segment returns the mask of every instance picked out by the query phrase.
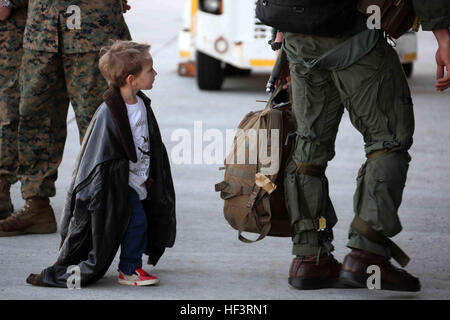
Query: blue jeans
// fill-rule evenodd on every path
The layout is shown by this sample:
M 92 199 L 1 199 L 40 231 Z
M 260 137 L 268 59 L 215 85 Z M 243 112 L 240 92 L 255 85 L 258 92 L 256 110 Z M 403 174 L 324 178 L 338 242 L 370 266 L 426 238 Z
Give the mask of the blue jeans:
M 128 202 L 132 210 L 131 217 L 126 233 L 121 245 L 121 250 L 119 268 L 121 272 L 127 275 L 133 274 L 136 269 L 142 267 L 142 256 L 145 251 L 147 244 L 147 220 L 145 211 L 137 193 L 133 188 L 129 187 Z

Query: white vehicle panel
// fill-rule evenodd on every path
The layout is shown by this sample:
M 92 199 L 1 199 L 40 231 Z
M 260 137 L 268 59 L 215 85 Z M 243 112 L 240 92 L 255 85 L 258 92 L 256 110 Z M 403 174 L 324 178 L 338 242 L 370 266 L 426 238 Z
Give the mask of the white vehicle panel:
M 268 44 L 271 36 L 271 28 L 260 23 L 255 14 L 256 0 L 223 0 L 223 13 L 219 15 L 208 13 L 194 9 L 198 4 L 192 5 L 196 0 L 186 0 L 183 29 L 179 35 L 179 44 L 180 56 L 191 61 L 195 60 L 195 51 L 198 50 L 221 61 L 242 69 L 263 70 L 270 70 L 274 62 L 274 53 Z M 410 32 L 395 41 L 395 47 L 402 63 L 410 63 L 417 59 L 417 37 L 415 33 Z

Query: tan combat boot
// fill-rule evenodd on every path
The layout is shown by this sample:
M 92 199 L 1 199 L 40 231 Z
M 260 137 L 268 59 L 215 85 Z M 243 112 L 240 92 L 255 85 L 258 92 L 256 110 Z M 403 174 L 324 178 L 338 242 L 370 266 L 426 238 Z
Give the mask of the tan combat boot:
M 37 234 L 44 234 L 56 232 L 57 228 L 56 222 L 53 210 L 49 203 L 49 199 L 42 197 L 34 197 L 26 200 L 26 205 L 18 211 L 12 214 L 11 216 L 4 220 L 0 221 L 0 237 L 12 236 L 32 233 Z
M 13 207 L 10 196 L 10 189 L 11 185 L 8 181 L 8 180 L 3 177 L 0 177 L 0 220 L 6 219 L 13 211 Z

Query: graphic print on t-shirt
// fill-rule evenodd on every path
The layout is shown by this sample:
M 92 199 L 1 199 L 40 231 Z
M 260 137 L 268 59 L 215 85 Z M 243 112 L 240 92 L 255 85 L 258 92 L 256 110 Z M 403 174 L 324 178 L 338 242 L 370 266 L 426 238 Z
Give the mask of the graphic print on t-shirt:
M 148 141 L 148 137 L 142 136 L 134 140 L 134 142 L 138 152 L 137 155 L 138 160 L 136 164 L 130 167 L 130 172 L 137 176 L 142 177 L 148 177 L 148 170 L 150 163 L 150 153 Z M 140 126 L 139 122 L 136 126 Z
M 134 164 L 131 160 L 129 163 L 129 184 L 139 195 L 139 197 L 142 201 L 147 196 L 147 192 L 145 184 L 149 176 L 150 166 L 150 148 L 149 133 L 147 121 L 147 113 L 146 108 L 142 100 L 138 96 L 138 103 L 133 105 L 127 105 L 128 116 L 134 143 L 136 150 L 137 160 Z
M 144 155 L 150 156 L 150 150 L 145 151 L 140 148 L 142 147 L 138 147 L 138 150 Z M 147 138 L 143 136 L 142 137 L 144 141 L 144 143 L 147 143 L 148 139 L 148 136 Z

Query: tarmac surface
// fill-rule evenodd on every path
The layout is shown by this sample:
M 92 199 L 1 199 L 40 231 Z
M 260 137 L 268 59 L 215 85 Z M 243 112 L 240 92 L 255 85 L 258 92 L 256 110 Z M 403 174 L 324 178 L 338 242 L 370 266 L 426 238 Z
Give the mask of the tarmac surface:
M 36 273 L 55 262 L 60 240 L 59 234 L 30 235 L 0 239 L 0 299 L 84 299 L 88 300 L 103 299 L 183 299 L 203 300 L 216 299 L 289 299 L 450 299 L 450 234 L 448 230 L 450 167 L 449 163 L 450 119 L 450 90 L 438 94 L 434 89 L 435 68 L 434 57 L 436 46 L 432 33 L 420 32 L 419 37 L 419 58 L 410 82 L 413 97 L 416 121 L 415 142 L 410 151 L 412 158 L 402 204 L 399 212 L 404 230 L 393 239 L 412 259 L 406 269 L 420 278 L 423 290 L 415 294 L 363 289 L 326 289 L 310 291 L 297 291 L 287 284 L 289 266 L 292 259 L 290 238 L 268 238 L 254 244 L 240 243 L 236 233 L 223 218 L 223 202 L 214 190 L 214 184 L 223 180 L 223 172 L 217 169 L 222 165 L 192 164 L 171 164 L 177 198 L 177 237 L 174 247 L 167 250 L 156 267 L 148 266 L 144 257 L 144 268 L 161 279 L 160 286 L 138 288 L 121 286 L 117 282 L 118 255 L 105 276 L 95 284 L 80 290 L 32 287 L 24 282 L 29 273 Z M 182 78 L 177 75 L 178 53 L 177 34 L 182 25 L 183 1 L 142 1 L 130 1 L 133 10 L 125 15 L 134 39 L 151 43 L 157 77 L 153 90 L 148 92 L 169 154 L 177 142 L 170 138 L 175 129 L 185 128 L 193 135 L 195 121 L 202 121 L 203 129 L 215 128 L 223 132 L 227 129 L 234 129 L 247 112 L 263 108 L 264 104 L 256 102 L 267 98 L 264 89 L 268 74 L 254 74 L 249 77 L 226 79 L 223 90 L 218 92 L 199 92 L 194 78 Z M 346 112 L 341 123 L 336 143 L 336 156 L 326 171 L 330 182 L 330 195 L 339 219 L 334 231 L 335 257 L 341 261 L 348 251 L 346 244 L 348 228 L 353 216 L 352 204 L 357 172 L 364 159 L 362 136 L 352 127 Z M 59 221 L 79 145 L 78 131 L 71 110 L 68 116 L 68 134 L 63 161 L 60 167 L 56 196 L 50 200 Z M 12 200 L 16 210 L 24 204 L 20 194 L 20 183 L 12 186 Z

